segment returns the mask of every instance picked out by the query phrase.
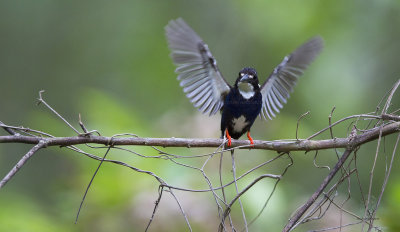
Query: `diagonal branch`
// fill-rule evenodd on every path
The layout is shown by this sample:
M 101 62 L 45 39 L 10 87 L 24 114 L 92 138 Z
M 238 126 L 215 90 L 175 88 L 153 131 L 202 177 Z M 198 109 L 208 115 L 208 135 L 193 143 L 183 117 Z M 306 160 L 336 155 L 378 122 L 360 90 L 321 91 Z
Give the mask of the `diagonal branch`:
M 30 158 L 39 150 L 42 148 L 47 146 L 47 140 L 41 139 L 38 143 L 27 152 L 18 162 L 9 172 L 0 182 L 0 188 L 1 188 L 12 178 L 27 161 Z
M 292 230 L 292 228 L 294 228 L 296 224 L 298 224 L 300 219 L 309 208 L 318 198 L 326 187 L 328 185 L 335 175 L 339 170 L 350 155 L 353 151 L 350 149 L 346 149 L 346 150 L 335 166 L 329 174 L 325 178 L 319 187 L 312 195 L 304 205 L 300 207 L 298 211 L 294 214 L 294 216 L 289 219 L 289 221 L 285 227 L 284 226 L 283 232 L 287 232 Z

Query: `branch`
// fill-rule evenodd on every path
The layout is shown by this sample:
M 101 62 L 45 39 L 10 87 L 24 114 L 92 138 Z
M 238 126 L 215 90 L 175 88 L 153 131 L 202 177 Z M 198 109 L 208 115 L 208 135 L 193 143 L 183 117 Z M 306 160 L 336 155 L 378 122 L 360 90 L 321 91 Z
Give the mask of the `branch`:
M 268 141 L 255 140 L 254 145 L 250 145 L 248 141 L 242 140 L 232 140 L 232 147 L 225 148 L 226 139 L 173 138 L 142 138 L 132 134 L 120 134 L 109 137 L 102 136 L 96 130 L 88 131 L 79 117 L 79 124 L 84 133 L 81 133 L 44 101 L 42 97 L 42 90 L 39 94 L 39 103 L 42 103 L 78 134 L 72 137 L 55 137 L 47 133 L 27 128 L 6 125 L 0 121 L 0 125 L 9 135 L 0 136 L 0 143 L 20 143 L 35 144 L 0 182 L 0 188 L 4 186 L 18 171 L 25 163 L 32 156 L 42 148 L 49 146 L 56 146 L 65 147 L 94 159 L 114 163 L 128 167 L 137 172 L 147 174 L 155 178 L 159 183 L 159 197 L 155 204 L 152 215 L 148 224 L 147 229 L 152 222 L 158 207 L 163 191 L 171 193 L 178 205 L 191 232 L 191 227 L 182 206 L 173 190 L 196 192 L 212 192 L 217 205 L 220 218 L 220 231 L 226 231 L 224 219 L 229 216 L 234 203 L 238 201 L 241 205 L 240 197 L 261 180 L 267 177 L 276 179 L 274 187 L 259 214 L 248 225 L 244 216 L 245 228 L 261 215 L 272 196 L 278 183 L 294 161 L 290 157 L 290 151 L 318 151 L 324 149 L 331 149 L 344 148 L 345 151 L 336 164 L 322 182 L 319 187 L 303 206 L 299 208 L 290 219 L 283 230 L 287 232 L 292 230 L 300 224 L 305 223 L 308 217 L 318 210 L 320 211 L 319 215 L 311 220 L 319 219 L 325 214 L 336 195 L 331 199 L 332 192 L 353 173 L 356 173 L 359 182 L 357 167 L 351 170 L 349 168 L 352 161 L 356 162 L 356 152 L 361 145 L 374 140 L 378 140 L 378 144 L 374 164 L 371 171 L 370 190 L 372 185 L 372 178 L 378 155 L 380 141 L 382 137 L 399 132 L 400 128 L 400 116 L 394 114 L 400 109 L 388 113 L 391 100 L 397 88 L 400 84 L 400 79 L 391 91 L 380 115 L 378 115 L 379 104 L 376 112 L 372 113 L 348 116 L 332 123 L 333 109 L 329 117 L 329 126 L 304 139 L 298 139 L 299 122 L 307 113 L 303 115 L 298 119 L 296 131 L 296 139 Z M 119 161 L 105 159 L 85 152 L 74 145 L 85 144 L 91 148 L 105 148 L 91 145 L 96 144 L 104 145 L 108 152 L 111 148 L 126 151 L 144 158 L 154 158 L 167 159 L 175 164 L 201 172 L 210 189 L 203 190 L 195 190 L 169 185 L 154 173 L 150 171 L 142 170 Z M 281 152 L 277 157 L 258 165 L 236 178 L 234 161 L 232 156 L 233 181 L 223 185 L 221 173 L 223 152 L 235 149 L 260 149 Z M 281 175 L 267 174 L 261 175 L 240 191 L 237 186 L 237 181 L 248 174 L 282 156 L 282 154 L 287 154 L 291 161 Z M 201 147 L 218 148 L 212 153 L 203 155 L 181 156 L 169 154 L 154 146 L 165 147 L 181 147 L 192 148 Z M 203 169 L 216 153 L 221 153 L 220 164 L 220 187 L 214 188 L 211 180 Z M 349 119 L 353 120 L 348 127 L 349 136 L 341 138 L 334 138 L 332 128 Z M 161 154 L 157 156 L 149 156 L 141 154 L 124 147 L 129 145 L 138 146 L 149 146 Z M 178 161 L 179 158 L 196 158 L 208 156 L 200 168 Z M 235 183 L 236 195 L 228 202 L 223 189 Z M 343 170 L 341 179 L 332 186 L 328 193 L 324 192 L 339 170 Z M 382 188 L 380 197 L 376 206 L 377 209 L 389 175 L 395 152 L 394 150 L 389 169 L 385 174 L 385 182 Z M 326 131 L 330 132 L 330 139 L 319 140 L 315 138 Z M 370 120 L 362 130 L 358 129 L 360 120 Z M 368 199 L 365 205 L 365 213 L 369 212 L 368 207 L 371 195 L 371 189 L 368 193 Z M 331 202 L 322 213 L 322 205 L 326 202 Z M 374 215 L 368 224 L 371 229 L 375 219 Z M 223 199 L 218 195 L 216 191 L 222 189 Z M 232 220 L 230 217 L 230 227 L 235 230 Z M 346 199 L 339 207 L 342 211 Z M 326 197 L 317 203 L 322 194 Z M 365 216 L 356 218 L 364 221 Z M 343 166 L 344 162 L 348 163 L 347 167 Z M 309 208 L 316 204 L 315 208 Z M 349 157 L 353 157 L 348 162 Z M 353 128 L 350 133 L 351 125 Z M 243 207 L 241 206 L 244 215 Z M 314 159 L 315 163 L 316 153 Z
M 0 182 L 0 188 L 1 188 L 12 178 L 27 161 L 30 157 L 31 157 L 39 150 L 47 145 L 47 141 L 43 139 L 42 139 L 21 158 L 18 162 L 9 172 Z
M 290 219 L 286 226 L 284 227 L 283 232 L 286 232 L 291 231 L 292 228 L 298 223 L 300 219 L 303 215 L 309 208 L 318 198 L 321 194 L 322 192 L 330 182 L 336 174 L 337 172 L 342 166 L 352 152 L 352 150 L 348 149 L 347 149 L 339 160 L 336 164 L 332 171 L 325 178 L 318 189 L 317 189 L 303 206 L 296 212 L 294 216 L 290 218 Z
M 336 148 L 340 148 L 355 147 L 376 139 L 378 138 L 381 130 L 382 136 L 384 136 L 398 132 L 400 128 L 400 122 L 391 122 L 382 127 L 376 127 L 361 134 L 346 138 L 340 138 L 321 140 L 280 140 L 272 141 L 254 140 L 254 146 L 250 146 L 247 140 L 232 140 L 232 148 L 249 149 L 255 149 L 272 150 L 281 152 L 290 151 L 306 151 Z M 200 147 L 220 147 L 224 140 L 220 139 L 171 138 L 149 138 L 133 137 L 121 138 L 98 136 L 89 135 L 91 136 L 60 137 L 46 138 L 47 146 L 67 146 L 90 143 L 108 145 L 112 144 L 116 146 L 121 145 L 151 146 L 172 147 L 185 147 L 189 148 Z M 12 135 L 0 136 L 0 143 L 14 143 L 37 144 L 45 138 L 40 137 L 24 136 L 20 135 L 16 136 Z M 5 127 L 5 125 L 0 124 L 0 127 Z

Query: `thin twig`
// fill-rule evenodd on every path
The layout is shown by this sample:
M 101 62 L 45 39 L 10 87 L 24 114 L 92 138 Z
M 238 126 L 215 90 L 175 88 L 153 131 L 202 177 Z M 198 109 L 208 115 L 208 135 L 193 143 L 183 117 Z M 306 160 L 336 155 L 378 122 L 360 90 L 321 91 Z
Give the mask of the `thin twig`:
M 234 151 L 231 152 L 232 165 L 232 169 L 234 184 L 237 195 L 239 195 L 238 184 L 237 186 L 236 171 L 236 165 L 234 157 Z M 239 196 L 238 200 L 242 214 L 242 216 L 244 223 L 244 228 L 246 232 L 248 232 L 248 227 L 245 212 L 241 200 Z
M 155 203 L 155 206 L 154 206 L 152 214 L 147 225 L 145 229 L 145 232 L 148 231 L 149 228 L 153 220 L 158 207 L 160 202 L 161 202 L 162 195 L 164 190 L 163 191 L 164 186 L 159 186 L 158 193 L 158 197 Z
M 282 177 L 279 175 L 268 174 L 264 174 L 259 176 L 255 179 L 247 186 L 233 198 L 229 204 L 224 212 L 223 217 L 224 218 L 226 218 L 230 211 L 232 206 L 239 198 L 240 197 L 255 185 L 256 183 L 265 178 L 279 179 Z M 220 229 L 222 225 L 220 222 Z M 218 230 L 221 231 L 221 230 L 222 229 Z
M 0 189 L 12 178 L 27 161 L 39 150 L 47 146 L 47 140 L 45 139 L 41 139 L 37 144 L 28 151 L 6 175 L 0 182 Z
M 17 134 L 13 129 L 6 127 L 2 121 L 0 121 L 0 127 L 1 127 L 7 132 L 11 135 L 17 135 Z
M 375 209 L 377 209 L 378 209 L 381 201 L 389 178 L 394 160 L 395 155 L 397 150 L 397 147 L 399 143 L 400 138 L 400 134 L 399 134 L 395 143 L 391 158 L 388 170 L 386 171 L 384 181 L 382 185 L 380 194 L 376 203 Z M 371 231 L 372 227 L 373 224 L 369 224 L 369 228 L 368 231 Z M 373 213 L 372 218 L 375 218 L 376 212 L 376 210 Z
M 192 229 L 188 219 L 184 210 L 180 202 L 177 197 L 172 190 L 173 189 L 168 189 L 170 190 L 165 190 L 167 191 L 171 194 L 177 203 L 180 210 L 184 218 L 190 232 L 192 231 Z
M 42 90 L 40 92 L 39 90 L 39 95 L 38 102 L 39 100 L 38 104 L 42 103 L 43 104 L 49 109 L 58 117 L 78 134 L 80 134 L 81 133 L 77 130 L 66 120 L 56 111 L 45 101 L 44 100 L 42 97 L 42 94 L 46 91 Z
M 325 168 L 329 170 L 330 172 L 330 167 L 326 165 L 322 166 L 321 166 L 316 163 L 316 159 L 318 154 L 318 150 L 316 150 L 315 153 L 313 161 L 314 166 L 317 168 Z
M 226 200 L 225 187 L 223 187 L 222 169 L 223 165 L 223 153 L 221 150 L 220 154 L 219 171 L 219 178 L 221 190 L 224 202 L 228 201 Z M 228 217 L 230 225 L 232 229 L 233 231 L 234 229 L 234 227 L 231 215 L 229 213 Z M 226 231 L 225 226 L 224 224 L 223 227 L 224 231 Z
M 367 199 L 364 212 L 364 217 L 362 218 L 366 218 L 366 217 L 369 212 L 369 206 L 371 198 L 372 195 L 371 195 L 373 183 L 373 180 L 375 169 L 376 164 L 378 156 L 381 143 L 382 136 L 379 136 L 376 149 L 374 160 L 372 167 L 369 174 L 370 175 L 369 186 L 368 192 Z M 362 224 L 362 231 L 364 231 L 364 228 L 365 224 Z
M 101 160 L 101 161 L 95 171 L 86 189 L 82 199 L 79 207 L 78 210 L 75 221 L 75 224 L 77 224 L 79 217 L 82 206 L 87 195 L 88 191 L 90 188 L 91 184 L 92 184 L 95 177 L 104 161 L 112 146 L 109 146 L 107 150 Z
M 359 115 L 354 115 L 343 118 L 339 120 L 325 128 L 308 137 L 307 140 L 311 139 L 321 134 L 327 130 L 343 122 L 344 121 L 355 118 L 359 118 L 374 119 L 381 119 L 381 116 L 372 115 L 366 114 L 361 114 Z
M 281 153 L 279 157 L 283 155 L 283 154 L 287 154 L 288 157 L 290 161 L 286 166 L 282 173 L 280 174 L 280 178 L 276 179 L 275 183 L 263 206 L 259 212 L 252 220 L 249 224 L 249 226 L 252 224 L 259 218 L 266 208 L 272 197 L 279 183 L 282 179 L 282 177 L 286 174 L 288 170 L 294 163 L 294 162 L 290 154 L 291 153 Z
M 392 98 L 395 93 L 397 89 L 400 85 L 400 78 L 394 85 L 392 88 L 392 89 L 386 101 L 384 108 L 383 107 L 381 115 L 382 114 L 387 114 L 387 112 L 390 106 Z
M 300 121 L 303 117 L 307 116 L 310 112 L 311 111 L 307 111 L 307 112 L 303 114 L 298 118 L 296 128 L 296 140 L 300 140 L 298 138 L 298 132 Z

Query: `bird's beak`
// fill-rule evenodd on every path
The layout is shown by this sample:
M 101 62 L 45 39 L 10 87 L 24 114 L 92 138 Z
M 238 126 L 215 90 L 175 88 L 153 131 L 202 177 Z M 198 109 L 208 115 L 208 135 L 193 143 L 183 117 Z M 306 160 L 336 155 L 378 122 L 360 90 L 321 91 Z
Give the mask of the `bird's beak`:
M 245 74 L 245 75 L 241 77 L 240 82 L 249 82 L 250 78 L 248 74 Z

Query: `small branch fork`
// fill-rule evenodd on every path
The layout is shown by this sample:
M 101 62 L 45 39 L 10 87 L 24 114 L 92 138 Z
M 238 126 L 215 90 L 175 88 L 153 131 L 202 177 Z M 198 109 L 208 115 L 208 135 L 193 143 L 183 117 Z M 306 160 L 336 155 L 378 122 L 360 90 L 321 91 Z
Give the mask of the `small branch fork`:
M 353 128 L 348 137 L 350 143 L 334 167 L 324 179 L 318 188 L 307 201 L 307 202 L 300 207 L 289 220 L 282 232 L 290 232 L 300 224 L 313 219 L 306 219 L 310 214 L 306 214 L 307 210 L 312 206 L 321 195 L 336 174 L 343 166 L 352 153 L 357 151 L 361 144 L 352 144 L 351 141 L 358 140 L 357 129 L 353 124 Z M 375 166 L 376 164 L 382 137 L 384 136 L 383 129 L 387 124 L 381 123 L 368 132 L 375 131 L 379 134 L 372 140 L 378 140 L 374 161 L 371 169 L 369 190 L 365 204 L 365 210 L 363 218 L 359 218 L 358 216 L 354 215 L 359 219 L 359 223 L 344 225 L 340 221 L 340 226 L 334 228 L 342 229 L 344 227 L 358 224 L 362 224 L 361 230 L 364 231 L 364 226 L 368 224 L 368 231 L 375 229 L 380 230 L 374 226 L 375 215 L 377 210 L 387 183 L 391 170 L 395 153 L 400 139 L 400 133 L 397 137 L 397 140 L 394 146 L 393 153 L 389 165 L 385 172 L 385 178 L 375 209 L 369 211 L 369 204 L 371 196 L 372 196 L 371 191 L 372 186 Z M 393 87 L 389 94 L 386 102 L 381 113 L 380 120 L 399 121 L 399 116 L 390 114 L 387 113 L 393 96 L 395 92 L 400 85 L 400 80 L 398 80 Z M 332 114 L 335 108 L 333 108 L 329 118 L 329 129 L 332 137 L 333 137 L 332 126 L 333 125 L 340 122 L 340 120 L 332 125 L 331 121 Z M 345 178 L 348 178 L 353 172 L 358 173 L 356 168 L 348 174 L 344 168 L 343 170 Z M 333 186 L 335 190 L 339 184 L 343 181 L 342 180 Z M 317 204 L 316 208 L 321 210 L 322 204 Z M 323 195 L 329 199 L 329 195 L 325 194 Z M 338 208 L 342 211 L 346 211 L 341 207 Z M 373 214 L 369 218 L 367 214 Z M 362 194 L 362 189 L 360 184 L 360 190 Z M 348 198 L 350 198 L 350 189 L 349 194 Z M 398 132 L 399 128 L 395 130 Z M 320 133 L 321 132 L 317 132 L 316 135 Z M 329 204 L 333 202 L 330 200 Z M 303 220 L 300 219 L 304 216 Z M 312 212 L 316 212 L 313 209 Z M 377 107 L 377 112 L 379 108 Z
M 284 232 L 291 231 L 299 225 L 308 221 L 319 219 L 323 216 L 331 205 L 338 207 L 342 212 L 353 216 L 360 221 L 354 223 L 342 224 L 340 220 L 340 226 L 331 228 L 341 228 L 358 224 L 367 225 L 369 232 L 374 226 L 375 214 L 380 202 L 391 171 L 395 152 L 400 139 L 400 116 L 396 115 L 399 111 L 388 112 L 392 97 L 400 84 L 400 79 L 391 90 L 380 114 L 376 112 L 368 114 L 354 115 L 332 122 L 333 109 L 329 117 L 329 126 L 317 132 L 305 139 L 298 139 L 299 121 L 310 113 L 308 112 L 302 115 L 298 120 L 296 132 L 296 139 L 290 140 L 263 141 L 255 140 L 253 145 L 248 144 L 248 141 L 238 140 L 232 140 L 232 147 L 225 150 L 226 139 L 165 138 L 143 138 L 133 134 L 120 134 L 109 137 L 102 136 L 97 130 L 88 131 L 84 125 L 79 114 L 79 123 L 82 133 L 75 128 L 45 101 L 42 96 L 43 90 L 39 94 L 39 103 L 43 104 L 78 135 L 70 137 L 56 137 L 44 132 L 27 128 L 8 125 L 0 121 L 0 125 L 9 135 L 0 136 L 0 143 L 12 143 L 35 144 L 18 162 L 0 182 L 0 190 L 8 182 L 29 159 L 41 149 L 53 146 L 65 147 L 101 162 L 108 162 L 127 167 L 136 172 L 148 175 L 156 179 L 159 183 L 159 194 L 149 221 L 145 230 L 148 230 L 153 220 L 164 192 L 171 194 L 179 207 L 189 230 L 192 231 L 189 221 L 181 203 L 174 191 L 202 192 L 209 192 L 213 195 L 217 208 L 220 221 L 218 231 L 228 231 L 225 219 L 229 218 L 229 226 L 233 231 L 237 231 L 230 213 L 234 204 L 239 202 L 244 221 L 244 227 L 241 231 L 248 231 L 248 227 L 261 215 L 271 198 L 278 184 L 293 162 L 291 151 L 315 151 L 314 163 L 317 168 L 326 167 L 330 172 L 305 204 L 295 211 L 284 228 Z M 144 158 L 155 158 L 167 160 L 177 165 L 198 171 L 203 177 L 209 189 L 190 189 L 170 185 L 164 180 L 151 171 L 142 170 L 120 161 L 107 159 L 84 151 L 75 145 L 84 144 L 90 148 L 107 148 L 106 154 L 112 149 L 119 149 Z M 343 208 L 344 204 L 350 197 L 350 176 L 355 174 L 362 193 L 356 162 L 356 152 L 361 145 L 374 140 L 378 141 L 375 158 L 370 174 L 370 182 L 367 199 L 363 199 L 365 207 L 364 217 L 359 217 Z M 279 155 L 252 168 L 243 174 L 236 176 L 236 165 L 232 154 L 232 162 L 233 180 L 227 183 L 223 183 L 222 176 L 222 163 L 224 151 L 232 151 L 236 149 L 256 149 L 276 151 Z M 372 212 L 368 208 L 370 204 L 371 192 L 375 167 L 382 138 L 395 133 L 399 134 L 389 165 L 385 173 L 385 177 L 377 204 Z M 244 210 L 240 198 L 256 184 L 266 178 L 274 180 L 275 184 L 258 215 L 247 224 Z M 280 174 L 262 174 L 254 179 L 242 189 L 238 189 L 238 182 L 248 175 L 280 158 L 285 155 L 291 160 Z M 167 153 L 156 147 L 211 148 L 216 148 L 214 152 L 207 154 L 184 156 Z M 315 161 L 318 151 L 325 149 L 334 149 L 339 159 L 334 167 L 316 165 Z M 215 187 L 205 171 L 205 166 L 220 153 L 219 187 Z M 334 137 L 332 128 L 348 120 L 351 120 L 352 129 L 347 137 L 338 138 Z M 348 198 L 338 205 L 334 200 L 338 186 L 343 183 L 348 183 Z M 150 147 L 160 154 L 156 156 L 147 156 L 123 147 L 129 145 Z M 187 159 L 190 158 L 206 158 L 201 167 L 197 167 L 182 163 L 179 159 Z M 225 193 L 227 186 L 235 186 L 236 194 L 232 199 L 228 200 Z M 332 185 L 328 192 L 324 192 L 340 169 L 341 173 L 339 181 Z M 359 121 L 365 121 L 369 122 L 365 130 L 360 130 L 356 126 Z M 329 132 L 331 139 L 315 140 L 315 138 L 325 132 Z M 341 156 L 337 150 L 344 147 L 345 151 Z M 328 204 L 327 209 L 322 209 L 324 204 Z M 317 204 L 316 201 L 322 196 L 324 197 Z M 352 156 L 346 167 L 346 161 Z M 318 212 L 319 216 L 311 217 Z M 94 175 L 88 186 L 93 182 Z M 368 214 L 373 216 L 367 218 Z M 355 167 L 351 168 L 352 163 Z

